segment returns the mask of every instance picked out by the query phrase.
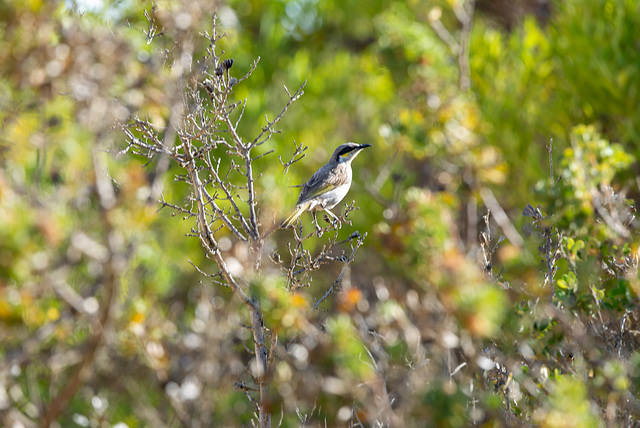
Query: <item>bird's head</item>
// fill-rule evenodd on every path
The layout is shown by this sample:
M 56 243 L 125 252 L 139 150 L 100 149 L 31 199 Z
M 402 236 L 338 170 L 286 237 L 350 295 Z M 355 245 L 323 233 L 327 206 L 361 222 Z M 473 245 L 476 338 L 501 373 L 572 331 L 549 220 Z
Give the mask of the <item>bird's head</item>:
M 353 160 L 360 152 L 363 149 L 371 146 L 371 144 L 359 144 L 351 142 L 348 142 L 337 147 L 332 156 L 332 159 L 340 163 L 345 162 L 349 162 Z

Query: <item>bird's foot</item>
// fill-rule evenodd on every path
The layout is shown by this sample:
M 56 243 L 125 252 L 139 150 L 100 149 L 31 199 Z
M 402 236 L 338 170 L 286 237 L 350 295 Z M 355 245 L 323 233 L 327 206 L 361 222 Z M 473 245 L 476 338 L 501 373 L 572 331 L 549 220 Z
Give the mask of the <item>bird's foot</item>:
M 319 238 L 323 235 L 323 231 L 322 228 L 318 227 L 316 229 L 317 233 L 317 237 Z
M 337 218 L 333 217 L 329 217 L 329 215 L 325 214 L 323 216 L 324 221 L 332 225 L 331 226 L 335 229 L 340 229 L 342 225 L 341 221 Z

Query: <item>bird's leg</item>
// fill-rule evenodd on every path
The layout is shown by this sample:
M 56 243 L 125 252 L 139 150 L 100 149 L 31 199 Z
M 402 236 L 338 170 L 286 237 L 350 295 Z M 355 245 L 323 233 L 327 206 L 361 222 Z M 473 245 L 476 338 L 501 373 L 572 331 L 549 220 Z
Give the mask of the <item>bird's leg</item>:
M 318 224 L 316 216 L 316 212 L 314 209 L 312 212 L 313 222 L 316 228 L 318 238 L 319 237 L 321 237 L 323 233 L 322 234 L 322 229 Z

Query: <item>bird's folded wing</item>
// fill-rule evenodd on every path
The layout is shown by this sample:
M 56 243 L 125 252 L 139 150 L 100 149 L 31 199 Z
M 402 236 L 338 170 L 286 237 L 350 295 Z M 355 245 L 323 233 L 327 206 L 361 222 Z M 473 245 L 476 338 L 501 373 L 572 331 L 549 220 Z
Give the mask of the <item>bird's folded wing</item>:
M 334 170 L 327 174 L 318 174 L 322 171 L 319 171 L 313 175 L 309 181 L 305 184 L 298 199 L 298 204 L 307 201 L 332 190 L 346 183 L 349 177 L 345 174 L 337 173 Z M 323 180 L 322 176 L 326 176 Z

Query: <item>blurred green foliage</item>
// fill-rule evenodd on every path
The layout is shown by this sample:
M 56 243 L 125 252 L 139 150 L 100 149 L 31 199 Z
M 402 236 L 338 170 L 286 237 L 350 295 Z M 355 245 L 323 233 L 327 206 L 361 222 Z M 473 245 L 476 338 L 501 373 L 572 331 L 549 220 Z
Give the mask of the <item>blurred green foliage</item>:
M 283 426 L 380 423 L 395 426 L 602 426 L 633 425 L 639 420 L 639 244 L 634 204 L 638 196 L 636 160 L 640 154 L 640 63 L 637 56 L 640 7 L 634 0 L 555 1 L 546 23 L 525 15 L 506 31 L 496 18 L 476 11 L 469 40 L 470 90 L 459 88 L 459 58 L 433 30 L 434 21 L 442 24 L 456 41 L 466 36 L 453 10 L 466 2 L 429 0 L 355 2 L 292 0 L 278 2 L 233 0 L 219 7 L 224 58 L 234 58 L 233 76 L 241 78 L 261 58 L 251 77 L 234 87 L 235 101 L 247 101 L 238 132 L 248 139 L 279 113 L 290 92 L 306 81 L 305 95 L 288 111 L 269 145 L 277 154 L 258 160 L 261 222 L 265 227 L 295 204 L 298 188 L 342 141 L 372 143 L 374 147 L 354 162 L 354 184 L 345 202 L 358 201 L 340 235 L 369 232 L 341 287 L 317 310 L 311 309 L 340 273 L 332 269 L 319 272 L 309 287 L 292 293 L 270 267 L 246 282 L 261 306 L 273 346 L 270 399 L 274 422 L 283 414 Z M 198 274 L 189 261 L 210 273 L 214 268 L 190 233 L 192 219 L 155 203 L 158 186 L 167 202 L 182 205 L 190 197 L 174 165 L 165 172 L 159 159 L 143 167 L 141 160 L 122 152 L 124 136 L 114 127 L 136 113 L 165 129 L 188 81 L 176 79 L 179 46 L 193 46 L 192 68 L 200 67 L 208 41 L 198 34 L 211 28 L 208 2 L 159 2 L 153 11 L 149 3 L 106 1 L 101 9 L 80 11 L 85 3 L 32 1 L 0 4 L 0 358 L 0 420 L 6 427 L 18 420 L 37 420 L 79 365 L 96 330 L 96 316 L 108 303 L 108 270 L 115 268 L 118 283 L 109 325 L 90 371 L 57 420 L 59 426 L 124 423 L 128 426 L 239 426 L 250 423 L 254 409 L 247 397 L 252 345 L 246 312 L 226 288 Z M 242 270 L 247 250 L 228 237 L 220 242 L 226 257 Z M 309 146 L 304 159 L 286 169 L 278 162 L 294 152 L 294 142 Z M 277 231 L 267 245 L 286 249 L 291 232 Z M 116 205 L 104 210 L 103 179 L 112 184 Z M 163 35 L 152 39 L 145 10 L 153 16 Z M 510 225 L 523 242 L 497 241 Z M 484 247 L 477 238 L 483 230 L 493 237 Z M 482 220 L 488 206 L 492 211 L 489 231 Z M 528 203 L 536 215 L 520 215 Z M 316 239 L 311 250 L 322 247 L 325 238 Z M 494 194 L 503 216 L 486 194 Z M 118 247 L 120 259 L 109 258 Z

